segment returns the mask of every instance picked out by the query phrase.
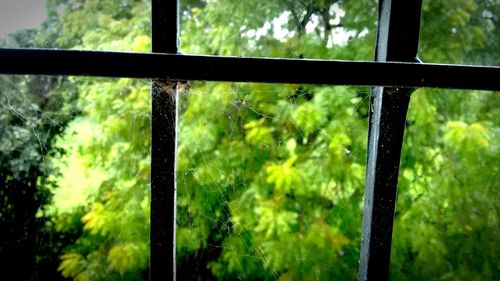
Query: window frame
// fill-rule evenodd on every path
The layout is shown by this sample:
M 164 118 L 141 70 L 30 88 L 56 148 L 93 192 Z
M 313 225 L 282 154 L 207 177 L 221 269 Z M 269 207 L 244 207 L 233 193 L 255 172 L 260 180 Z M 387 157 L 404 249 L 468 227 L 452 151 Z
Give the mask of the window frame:
M 152 0 L 152 53 L 109 52 L 37 49 L 0 49 L 0 74 L 16 74 L 152 78 L 151 215 L 150 248 L 150 280 L 175 280 L 176 176 L 176 157 L 178 110 L 177 97 L 179 84 L 192 80 L 217 81 L 376 86 L 371 89 L 365 199 L 358 280 L 388 280 L 393 222 L 401 152 L 405 125 L 406 114 L 411 94 L 416 88 L 425 87 L 488 90 L 500 90 L 500 67 L 421 63 L 417 56 L 422 0 L 379 0 L 379 14 L 375 58 L 375 62 L 353 61 L 209 56 L 187 55 L 179 53 L 179 0 Z

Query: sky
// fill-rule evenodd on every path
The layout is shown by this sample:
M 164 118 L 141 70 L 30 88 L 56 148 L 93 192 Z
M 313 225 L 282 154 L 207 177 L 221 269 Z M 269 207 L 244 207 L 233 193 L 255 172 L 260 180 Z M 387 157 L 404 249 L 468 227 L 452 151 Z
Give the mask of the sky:
M 0 38 L 12 32 L 22 29 L 37 27 L 43 22 L 46 17 L 45 0 L 0 0 Z

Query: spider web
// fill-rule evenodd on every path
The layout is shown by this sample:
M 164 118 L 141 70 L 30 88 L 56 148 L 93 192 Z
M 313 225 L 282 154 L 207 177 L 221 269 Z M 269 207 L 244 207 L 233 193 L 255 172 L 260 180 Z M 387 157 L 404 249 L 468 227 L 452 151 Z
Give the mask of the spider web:
M 196 263 L 192 259 L 198 259 L 198 268 L 208 267 L 215 272 L 243 280 L 256 279 L 244 268 L 255 267 L 264 274 L 257 278 L 269 278 L 277 280 L 286 276 L 315 273 L 317 278 L 325 279 L 322 268 L 337 269 L 340 261 L 331 259 L 331 255 L 356 261 L 359 242 L 364 175 L 368 89 L 347 87 L 322 87 L 311 85 L 280 85 L 233 83 L 194 83 L 187 94 L 180 97 L 181 120 L 179 132 L 178 231 L 179 275 L 186 274 L 188 268 Z M 208 226 L 212 233 L 205 233 L 205 239 L 196 243 L 205 252 L 195 257 L 189 256 L 189 237 L 204 237 L 201 228 Z M 317 249 L 312 250 L 314 243 L 305 236 L 314 234 L 318 225 L 324 226 L 324 232 L 331 236 L 318 243 Z M 316 251 L 333 252 L 320 258 L 313 255 Z M 351 276 L 355 276 L 358 267 L 345 261 L 350 266 Z M 349 173 L 354 173 L 355 182 L 343 180 Z M 314 212 L 324 212 L 329 214 L 315 218 Z M 347 221 L 356 225 L 354 232 L 352 227 L 344 227 Z M 208 258 L 211 253 L 220 257 L 218 261 Z M 285 163 L 295 157 L 299 159 L 291 165 Z M 285 173 L 280 183 L 279 176 L 280 171 Z M 295 246 L 302 247 L 301 252 L 293 250 Z M 286 255 L 296 255 L 288 260 Z M 288 182 L 286 177 L 295 178 Z

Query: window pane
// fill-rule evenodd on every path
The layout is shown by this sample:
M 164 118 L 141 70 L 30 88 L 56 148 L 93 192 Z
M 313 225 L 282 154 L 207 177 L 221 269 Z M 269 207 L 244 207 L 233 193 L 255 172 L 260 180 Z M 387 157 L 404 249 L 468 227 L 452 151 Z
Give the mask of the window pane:
M 368 0 L 358 1 L 318 1 L 302 0 L 280 1 L 256 0 L 250 1 L 228 0 L 207 1 L 199 0 L 180 0 L 182 9 L 181 34 L 181 50 L 186 53 L 197 54 L 247 56 L 300 58 L 372 60 L 373 56 L 374 40 L 376 32 L 377 2 Z
M 461 0 L 457 1 L 443 0 L 423 1 L 420 47 L 419 53 L 422 60 L 426 62 L 495 65 L 500 65 L 500 57 L 498 54 L 500 33 L 499 35 L 498 17 L 500 14 L 500 6 L 497 1 L 483 0 Z
M 1 0 L 0 5 L 0 47 L 19 48 L 50 48 L 73 49 L 150 52 L 150 42 L 151 6 L 149 0 L 125 0 L 121 1 L 109 0 L 72 0 L 68 1 L 54 0 Z
M 303 280 L 311 277 L 318 280 L 350 280 L 356 278 L 358 267 L 365 171 L 368 103 L 368 88 L 326 87 L 310 85 L 280 85 L 241 83 L 193 83 L 187 95 L 181 96 L 178 161 L 177 252 L 177 272 L 179 280 L 237 280 L 276 280 L 280 279 Z
M 500 199 L 498 190 L 500 159 L 499 135 L 500 131 L 500 92 L 444 90 L 421 90 L 412 97 L 403 152 L 393 242 L 391 270 L 393 280 L 494 280 L 500 273 L 498 265 L 500 261 L 498 234 L 500 230 L 498 213 Z
M 0 173 L 0 253 L 1 273 L 5 276 L 14 276 L 20 280 L 61 280 L 65 277 L 78 280 L 131 280 L 147 276 L 149 253 L 150 110 L 149 83 L 145 81 L 124 79 L 73 78 L 38 76 L 0 76 Z

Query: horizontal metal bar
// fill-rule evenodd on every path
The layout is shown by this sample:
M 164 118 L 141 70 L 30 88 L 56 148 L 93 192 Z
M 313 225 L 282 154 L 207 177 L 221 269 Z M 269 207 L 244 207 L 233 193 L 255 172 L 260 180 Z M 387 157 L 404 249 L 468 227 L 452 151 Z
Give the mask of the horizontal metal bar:
M 376 62 L 325 60 L 229 57 L 148 53 L 107 52 L 89 51 L 34 49 L 0 49 L 0 74 L 64 75 L 170 79 L 175 80 L 193 80 L 276 83 L 382 86 L 401 87 L 424 87 L 493 90 L 500 90 L 500 67 L 492 66 L 477 66 L 391 62 Z

